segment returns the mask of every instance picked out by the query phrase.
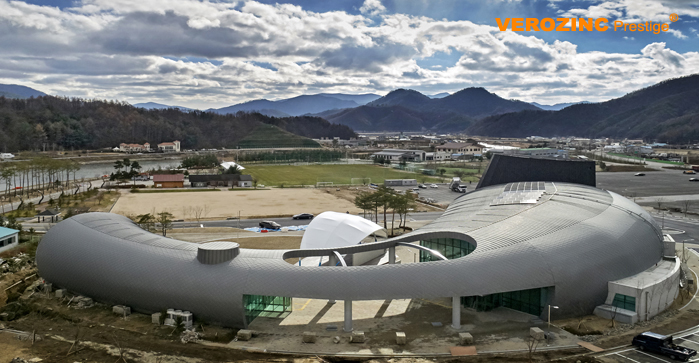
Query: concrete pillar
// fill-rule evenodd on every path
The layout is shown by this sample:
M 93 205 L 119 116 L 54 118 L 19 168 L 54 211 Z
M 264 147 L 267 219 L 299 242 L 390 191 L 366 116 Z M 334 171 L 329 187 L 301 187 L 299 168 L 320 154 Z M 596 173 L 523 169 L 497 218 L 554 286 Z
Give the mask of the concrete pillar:
M 456 329 L 460 329 L 461 327 L 461 312 L 460 297 L 458 296 L 453 296 L 452 299 L 452 328 Z
M 338 261 L 336 256 L 333 254 L 329 256 L 329 261 L 328 266 L 332 267 L 336 265 L 337 265 Z
M 343 330 L 346 332 L 350 332 L 353 330 L 352 325 L 352 300 L 344 300 L 344 326 Z
M 395 246 L 391 246 L 393 247 L 389 247 L 389 264 L 394 264 L 396 263 L 395 258 Z

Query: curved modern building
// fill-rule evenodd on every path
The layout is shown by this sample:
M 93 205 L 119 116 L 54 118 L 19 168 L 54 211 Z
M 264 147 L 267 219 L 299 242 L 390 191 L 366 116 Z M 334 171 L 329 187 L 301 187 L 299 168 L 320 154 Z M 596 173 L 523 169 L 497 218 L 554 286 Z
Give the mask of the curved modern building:
M 394 239 L 346 247 L 299 250 L 260 250 L 242 249 L 232 242 L 197 244 L 170 239 L 144 231 L 126 217 L 105 213 L 81 214 L 59 223 L 47 233 L 37 251 L 39 274 L 53 284 L 107 303 L 126 305 L 140 312 L 156 312 L 171 308 L 191 311 L 197 317 L 229 326 L 244 327 L 266 309 L 289 309 L 291 298 L 308 298 L 345 300 L 346 315 L 351 313 L 351 300 L 364 300 L 449 297 L 453 299 L 454 325 L 459 326 L 461 306 L 484 310 L 504 306 L 538 315 L 550 304 L 561 306 L 559 315 L 575 315 L 581 311 L 592 312 L 598 305 L 617 304 L 617 294 L 609 294 L 614 281 L 631 278 L 663 262 L 663 236 L 659 227 L 649 214 L 626 198 L 610 192 L 577 184 L 542 182 L 522 182 L 487 187 L 464 195 L 455 200 L 442 216 L 424 227 Z M 388 264 L 351 266 L 352 255 L 377 250 L 388 251 Z M 420 263 L 395 263 L 395 247 L 419 241 L 419 246 L 409 245 L 420 250 Z M 332 261 L 326 266 L 300 266 L 288 263 L 284 259 L 326 256 Z M 665 309 L 667 297 L 651 311 L 645 306 L 645 318 Z M 350 315 L 344 327 L 351 330 Z

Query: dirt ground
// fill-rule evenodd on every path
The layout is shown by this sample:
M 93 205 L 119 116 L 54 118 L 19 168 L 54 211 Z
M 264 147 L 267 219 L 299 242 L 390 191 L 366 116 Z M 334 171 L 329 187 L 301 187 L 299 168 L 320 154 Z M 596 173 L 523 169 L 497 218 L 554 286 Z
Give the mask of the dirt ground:
M 367 187 L 341 187 L 339 188 L 327 188 L 321 189 L 326 193 L 334 196 L 340 199 L 343 199 L 353 204 L 355 198 L 361 191 L 370 192 L 373 190 Z M 419 212 L 438 211 L 444 210 L 439 208 L 434 207 L 421 203 L 416 203 L 416 207 L 415 210 Z
M 163 211 L 169 211 L 178 219 L 193 219 L 192 215 L 186 212 L 187 207 L 194 207 L 199 206 L 208 208 L 208 213 L 204 212 L 204 219 L 217 219 L 237 216 L 239 210 L 242 218 L 273 217 L 283 217 L 301 213 L 311 213 L 316 214 L 327 211 L 332 211 L 356 213 L 362 211 L 355 207 L 353 203 L 345 199 L 341 199 L 319 189 L 304 189 L 277 188 L 268 190 L 234 191 L 223 190 L 219 192 L 197 193 L 135 193 L 123 192 L 111 212 L 124 215 L 136 215 L 151 212 L 154 208 L 156 213 Z

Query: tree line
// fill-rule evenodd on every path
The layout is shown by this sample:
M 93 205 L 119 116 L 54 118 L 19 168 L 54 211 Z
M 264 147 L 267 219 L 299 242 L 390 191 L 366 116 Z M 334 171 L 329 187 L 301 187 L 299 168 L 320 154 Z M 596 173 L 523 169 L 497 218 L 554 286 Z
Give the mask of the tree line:
M 338 161 L 344 156 L 343 152 L 335 150 L 319 149 L 314 150 L 283 150 L 271 152 L 248 152 L 242 153 L 237 157 L 239 162 L 265 163 L 286 162 L 327 162 Z
M 11 162 L 4 162 L 0 163 L 0 179 L 4 182 L 3 200 L 9 200 L 11 203 L 11 197 L 19 197 L 22 206 L 24 197 L 30 196 L 33 192 L 41 195 L 40 203 L 43 201 L 45 192 L 62 191 L 72 183 L 76 184 L 76 174 L 81 168 L 80 164 L 75 161 L 66 159 L 53 159 L 45 157 L 25 161 Z
M 390 209 L 392 214 L 391 227 L 391 234 L 393 234 L 395 215 L 398 214 L 399 218 L 399 223 L 398 228 L 405 227 L 406 218 L 409 211 L 416 208 L 416 198 L 414 194 L 406 192 L 404 194 L 398 193 L 394 190 L 385 186 L 381 186 L 372 192 L 360 192 L 355 198 L 354 202 L 355 206 L 363 210 L 365 219 L 367 210 L 374 212 L 375 223 L 379 223 L 378 217 L 380 210 L 383 214 L 383 227 L 388 230 L 387 223 L 387 214 Z
M 346 139 L 357 136 L 348 126 L 332 124 L 321 118 L 306 116 L 282 118 L 269 117 L 256 113 L 242 113 L 224 115 L 196 110 L 186 112 L 175 108 L 150 110 L 134 107 L 125 102 L 47 96 L 24 99 L 10 99 L 0 96 L 0 150 L 7 152 L 22 150 L 56 150 L 113 148 L 122 143 L 157 143 L 175 140 L 180 140 L 183 148 L 190 149 L 233 147 L 261 124 L 273 125 L 300 136 L 315 138 L 337 136 Z

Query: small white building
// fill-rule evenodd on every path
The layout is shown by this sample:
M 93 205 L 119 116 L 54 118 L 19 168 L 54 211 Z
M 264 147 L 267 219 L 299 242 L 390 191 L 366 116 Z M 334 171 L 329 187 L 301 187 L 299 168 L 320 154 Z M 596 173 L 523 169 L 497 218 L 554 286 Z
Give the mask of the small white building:
M 451 142 L 443 145 L 437 146 L 436 149 L 439 152 L 443 152 L 451 154 L 455 154 L 456 153 L 464 155 L 479 155 L 483 153 L 483 146 L 479 144 L 463 143 L 455 142 Z
M 0 159 L 4 160 L 6 159 L 10 159 L 16 157 L 13 154 L 9 153 L 0 153 Z
M 176 140 L 172 142 L 168 142 L 160 143 L 157 145 L 159 150 L 161 150 L 164 152 L 180 152 L 180 141 Z
M 13 248 L 17 246 L 19 241 L 18 236 L 19 231 L 17 230 L 7 228 L 3 227 L 0 227 L 0 253 Z

